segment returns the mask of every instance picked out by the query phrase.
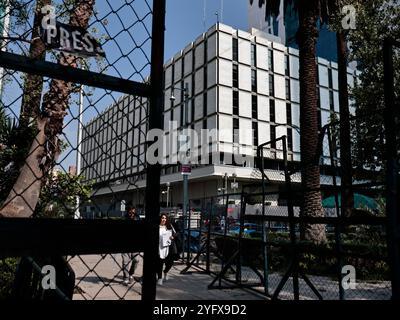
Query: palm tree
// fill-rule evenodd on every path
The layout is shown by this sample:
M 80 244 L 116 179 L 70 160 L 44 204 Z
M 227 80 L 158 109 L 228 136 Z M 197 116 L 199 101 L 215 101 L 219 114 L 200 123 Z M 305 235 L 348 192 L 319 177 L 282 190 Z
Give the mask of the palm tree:
M 34 121 L 40 117 L 40 104 L 43 86 L 43 77 L 36 75 L 28 74 L 25 79 L 19 121 L 19 127 L 29 127 L 31 121 Z M 29 58 L 37 60 L 45 60 L 46 49 L 43 41 L 41 41 L 39 33 L 42 18 L 44 14 L 41 12 L 41 8 L 51 4 L 51 0 L 37 0 L 35 10 L 31 40 L 29 51 Z
M 317 26 L 318 19 L 323 23 L 328 21 L 331 14 L 338 11 L 340 0 L 285 0 L 284 5 L 285 12 L 289 5 L 294 5 L 294 10 L 297 11 L 299 19 L 299 28 L 297 32 L 297 41 L 299 48 L 299 61 L 300 67 L 299 71 L 300 83 L 300 120 L 301 134 L 300 138 L 301 148 L 301 170 L 303 194 L 302 216 L 313 217 L 318 217 L 323 216 L 323 211 L 321 203 L 320 180 L 320 168 L 317 160 L 319 156 L 317 148 L 318 142 L 318 114 L 317 79 L 316 50 L 316 44 L 319 32 Z M 314 224 L 306 224 L 302 233 L 302 237 L 317 243 L 325 242 L 326 238 L 324 225 Z M 279 14 L 280 0 L 259 0 L 258 4 L 260 8 L 265 4 L 266 17 L 272 14 L 276 16 Z M 255 0 L 250 0 L 251 6 Z
M 59 144 L 58 135 L 62 133 L 63 122 L 69 103 L 69 97 L 73 89 L 71 83 L 59 80 L 52 80 L 50 86 L 48 93 L 43 97 L 42 113 L 36 117 L 36 124 L 38 132 L 32 143 L 29 153 L 17 179 L 3 206 L 0 211 L 0 216 L 11 217 L 28 217 L 32 215 L 34 211 L 38 201 L 42 184 L 45 182 L 45 178 L 52 168 L 55 162 L 59 152 Z M 74 9 L 71 13 L 69 24 L 73 26 L 77 26 L 86 29 L 94 8 L 95 0 L 74 0 Z M 62 65 L 76 67 L 77 65 L 77 57 L 61 53 L 58 63 Z M 36 109 L 32 107 L 31 112 L 34 113 Z
M 349 216 L 350 212 L 353 207 L 352 180 L 351 142 L 350 136 L 349 103 L 348 85 L 347 76 L 347 67 L 348 57 L 346 35 L 344 32 L 339 30 L 336 34 L 337 36 L 338 64 L 338 76 L 340 116 L 340 137 L 341 181 L 341 201 L 342 215 Z

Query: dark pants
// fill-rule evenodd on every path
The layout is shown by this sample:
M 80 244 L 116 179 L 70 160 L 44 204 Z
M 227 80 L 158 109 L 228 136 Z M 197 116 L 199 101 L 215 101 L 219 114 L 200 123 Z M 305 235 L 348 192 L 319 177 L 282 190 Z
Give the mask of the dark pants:
M 157 271 L 158 279 L 161 279 L 162 277 L 163 266 L 165 263 L 165 266 L 164 273 L 168 273 L 168 272 L 172 267 L 174 261 L 173 260 L 170 256 L 168 256 L 164 259 L 158 258 L 158 262 Z
M 139 253 L 126 253 L 122 254 L 122 262 L 123 278 L 126 279 L 130 276 L 134 274 L 135 272 L 136 267 L 138 263 L 138 259 L 137 258 L 139 255 Z

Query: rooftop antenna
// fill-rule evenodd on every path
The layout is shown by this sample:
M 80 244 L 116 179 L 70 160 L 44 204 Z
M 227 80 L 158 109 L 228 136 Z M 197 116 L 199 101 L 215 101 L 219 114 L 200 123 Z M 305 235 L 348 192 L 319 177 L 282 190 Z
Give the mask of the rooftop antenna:
M 217 25 L 219 22 L 219 16 L 218 12 L 215 12 L 215 14 L 217 18 Z
M 203 0 L 203 27 L 205 33 L 206 30 L 206 0 Z
M 221 6 L 220 4 L 221 8 L 221 21 L 223 24 L 223 10 L 224 2 L 225 1 L 221 0 Z

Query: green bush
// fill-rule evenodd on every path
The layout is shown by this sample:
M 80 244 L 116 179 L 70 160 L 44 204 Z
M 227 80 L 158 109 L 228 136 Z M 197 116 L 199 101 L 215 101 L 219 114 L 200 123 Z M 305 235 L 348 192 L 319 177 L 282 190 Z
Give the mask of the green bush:
M 356 277 L 360 280 L 374 280 L 378 281 L 390 279 L 389 268 L 387 262 L 387 249 L 385 231 L 381 226 L 369 225 L 360 225 L 354 226 L 346 227 L 341 234 L 342 260 L 342 265 L 353 265 L 356 270 Z M 326 276 L 336 278 L 338 273 L 338 263 L 336 253 L 336 247 L 334 234 L 328 234 L 328 239 L 327 243 L 317 245 L 309 241 L 296 241 L 298 251 L 300 267 L 306 274 L 313 275 Z M 267 240 L 267 250 L 268 268 L 269 272 L 273 272 L 284 273 L 288 268 L 293 256 L 289 232 L 269 232 Z M 244 265 L 250 264 L 258 268 L 263 268 L 263 247 L 260 236 L 253 238 L 243 238 L 242 244 L 243 246 L 242 256 Z M 238 243 L 237 237 L 228 237 L 225 239 L 221 236 L 216 238 L 217 248 L 227 261 L 237 249 Z
M 13 258 L 6 258 L 4 259 L 0 259 L 0 300 L 3 300 L 11 297 L 12 290 L 14 279 L 14 277 L 17 265 L 17 259 Z

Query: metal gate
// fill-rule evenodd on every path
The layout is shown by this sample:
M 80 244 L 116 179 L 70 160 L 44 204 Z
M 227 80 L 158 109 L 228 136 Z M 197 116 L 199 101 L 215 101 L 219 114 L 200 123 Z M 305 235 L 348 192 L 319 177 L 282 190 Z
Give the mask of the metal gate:
M 147 165 L 145 155 L 147 147 L 146 131 L 155 128 L 162 128 L 162 99 L 165 5 L 165 0 L 96 1 L 92 0 L 69 1 L 63 0 L 3 1 L 0 21 L 8 21 L 3 26 L 0 40 L 1 96 L 1 151 L 0 248 L 1 266 L 16 271 L 16 279 L 7 279 L 13 286 L 11 294 L 16 298 L 35 299 L 155 299 L 155 265 L 158 245 L 159 183 L 160 165 Z M 136 252 L 139 265 L 138 276 L 128 283 L 122 283 L 126 261 L 121 260 L 121 254 Z M 123 219 L 128 208 L 133 206 L 145 217 L 140 221 Z M 54 285 L 50 276 L 53 269 L 57 275 Z M 42 285 L 47 282 L 52 291 Z

